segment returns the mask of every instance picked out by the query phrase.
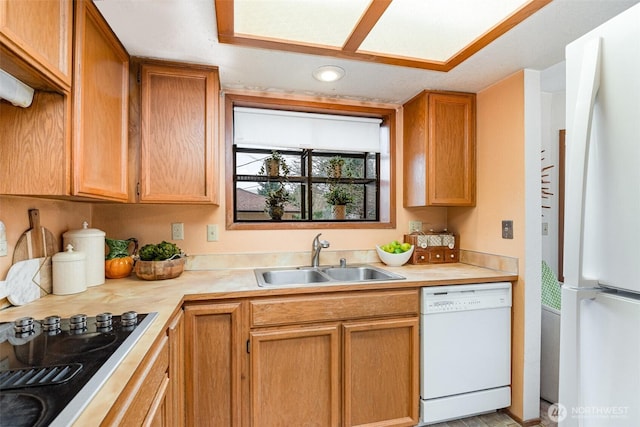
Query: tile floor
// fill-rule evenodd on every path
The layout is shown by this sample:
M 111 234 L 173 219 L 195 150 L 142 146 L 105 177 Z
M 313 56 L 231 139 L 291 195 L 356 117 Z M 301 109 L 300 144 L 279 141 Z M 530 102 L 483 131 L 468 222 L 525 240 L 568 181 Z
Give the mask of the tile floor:
M 505 413 L 501 412 L 492 412 L 494 413 L 485 414 L 452 421 L 445 422 L 431 425 L 430 427 L 520 427 L 519 424 Z M 542 427 L 557 427 L 557 423 L 551 421 L 548 415 L 548 409 L 550 404 L 542 399 L 540 402 L 540 416 L 541 422 L 535 426 Z

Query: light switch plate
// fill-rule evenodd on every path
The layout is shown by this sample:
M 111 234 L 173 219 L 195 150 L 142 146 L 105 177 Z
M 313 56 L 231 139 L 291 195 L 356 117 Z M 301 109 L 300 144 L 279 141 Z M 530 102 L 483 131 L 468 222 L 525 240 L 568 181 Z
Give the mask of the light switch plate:
M 513 221 L 511 220 L 503 220 L 502 223 L 502 238 L 505 239 L 513 239 Z
M 184 238 L 184 224 L 182 223 L 172 223 L 172 240 L 183 240 Z
M 211 242 L 218 241 L 218 228 L 217 224 L 208 224 L 207 227 L 207 241 Z

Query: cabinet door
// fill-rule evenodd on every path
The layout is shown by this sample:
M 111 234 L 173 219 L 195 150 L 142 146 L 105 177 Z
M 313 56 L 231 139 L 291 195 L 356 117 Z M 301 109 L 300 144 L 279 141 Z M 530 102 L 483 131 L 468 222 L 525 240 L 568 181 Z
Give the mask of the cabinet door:
M 344 323 L 344 426 L 412 426 L 418 424 L 419 388 L 419 352 L 418 317 L 399 319 L 371 320 Z
M 140 202 L 156 203 L 160 202 L 189 203 L 217 203 L 217 179 L 215 179 L 215 164 L 217 160 L 215 138 L 215 120 L 218 110 L 218 78 L 217 69 L 192 66 L 184 67 L 145 62 L 142 66 L 141 77 L 141 141 Z
M 475 204 L 475 125 L 474 95 L 429 94 L 429 135 L 428 154 L 429 164 L 427 177 L 428 187 L 428 204 L 432 206 L 470 206 Z
M 71 86 L 72 54 L 71 44 L 72 40 L 73 4 L 72 0 L 27 1 L 23 0 L 2 0 L 0 4 L 0 45 L 9 50 L 2 52 L 2 68 L 28 84 L 39 86 L 38 79 L 33 80 L 21 65 L 23 61 L 43 75 L 45 81 L 64 91 L 68 91 Z M 14 62 L 13 58 L 21 58 Z
M 76 4 L 75 25 L 74 91 L 73 124 L 72 136 L 73 146 L 73 195 L 120 201 L 127 201 L 128 100 L 128 68 L 129 58 L 127 53 L 90 0 L 78 0 Z
M 185 305 L 185 350 L 186 366 L 185 370 L 186 402 L 186 425 L 191 426 L 205 425 L 212 426 L 240 426 L 241 418 L 241 374 L 242 352 L 245 348 L 241 331 L 241 303 L 194 305 Z
M 403 106 L 404 136 L 403 152 L 404 160 L 404 204 L 408 207 L 433 206 L 473 206 L 475 202 L 475 95 L 460 93 L 441 93 L 423 92 L 408 102 Z
M 166 397 L 169 384 L 168 370 L 169 366 L 169 347 L 167 335 L 163 335 L 152 347 L 147 355 L 124 389 L 103 421 L 100 426 L 114 426 L 147 425 L 160 422 L 162 425 L 167 419 L 167 406 Z
M 318 326 L 294 327 L 277 330 L 254 330 L 251 334 L 251 400 L 252 408 L 251 425 L 255 427 L 264 426 L 337 426 L 340 422 L 340 376 L 339 323 Z
M 184 426 L 185 415 L 184 398 L 184 371 L 185 367 L 184 346 L 184 316 L 182 310 L 174 318 L 167 331 L 169 339 L 169 350 L 170 354 L 169 365 L 169 389 L 167 393 L 167 402 L 168 426 L 179 427 Z

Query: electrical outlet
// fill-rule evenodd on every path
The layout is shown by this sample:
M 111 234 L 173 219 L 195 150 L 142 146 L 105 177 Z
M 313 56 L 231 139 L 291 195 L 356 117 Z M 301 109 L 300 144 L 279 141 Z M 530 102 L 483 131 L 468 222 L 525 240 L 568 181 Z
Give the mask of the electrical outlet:
M 548 223 L 544 222 L 543 224 L 542 222 L 542 234 L 543 236 L 547 236 L 549 233 L 548 227 Z
M 511 220 L 503 220 L 502 223 L 502 238 L 505 239 L 513 239 L 513 221 Z
M 422 221 L 412 220 L 410 221 L 409 222 L 409 234 L 415 232 L 421 232 L 422 230 Z
M 217 224 L 208 224 L 207 227 L 207 241 L 211 242 L 218 241 L 218 228 Z
M 184 224 L 182 223 L 172 223 L 172 240 L 183 240 L 184 238 Z

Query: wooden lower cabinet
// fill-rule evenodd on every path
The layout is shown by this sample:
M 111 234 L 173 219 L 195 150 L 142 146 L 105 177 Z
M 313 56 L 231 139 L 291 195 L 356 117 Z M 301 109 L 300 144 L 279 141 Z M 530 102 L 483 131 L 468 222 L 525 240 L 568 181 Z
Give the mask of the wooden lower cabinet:
M 252 331 L 251 336 L 251 425 L 255 427 L 284 426 L 338 426 L 340 418 L 340 365 L 339 324 L 299 327 L 295 327 L 272 331 Z
M 227 302 L 189 303 L 185 305 L 186 409 L 186 426 L 220 426 L 265 427 L 292 426 L 410 426 L 418 424 L 419 390 L 418 366 L 419 362 L 419 295 L 417 289 L 292 295 L 236 300 Z
M 101 424 L 103 426 L 162 426 L 171 427 L 184 425 L 184 411 L 182 410 L 184 398 L 183 385 L 183 373 L 183 315 L 181 310 L 172 320 L 166 332 L 159 337 L 147 354 L 138 369 L 132 377 Z
M 242 405 L 241 392 L 241 367 L 246 354 L 245 340 L 242 334 L 242 311 L 243 305 L 240 301 L 229 303 L 212 303 L 200 305 L 186 305 L 184 308 L 186 324 L 185 334 L 186 426 L 240 426 Z
M 344 337 L 344 426 L 412 426 L 417 424 L 418 419 L 419 371 L 419 351 L 418 318 L 400 318 L 398 319 L 368 320 L 356 322 L 348 322 L 343 325 Z
M 419 388 L 419 298 L 417 289 L 336 293 L 257 299 L 250 301 L 251 418 L 252 426 L 308 425 L 315 426 L 410 426 L 418 424 Z

